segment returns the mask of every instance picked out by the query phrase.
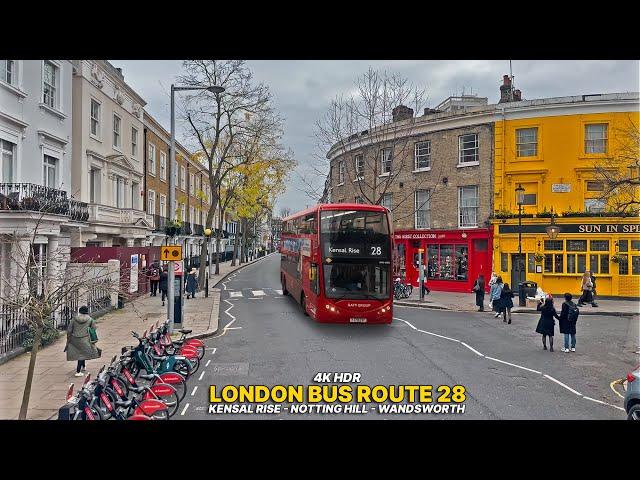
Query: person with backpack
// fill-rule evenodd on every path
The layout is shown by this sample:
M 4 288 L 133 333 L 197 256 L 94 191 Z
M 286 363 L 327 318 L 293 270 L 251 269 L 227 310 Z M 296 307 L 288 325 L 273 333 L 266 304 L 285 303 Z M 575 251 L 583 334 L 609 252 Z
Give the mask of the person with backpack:
M 500 315 L 502 307 L 500 299 L 503 287 L 502 277 L 498 276 L 495 283 L 491 286 L 490 293 L 490 299 L 492 304 L 492 308 L 495 313 L 494 318 L 498 318 Z
M 508 318 L 508 324 L 511 324 L 511 310 L 513 307 L 513 301 L 514 293 L 510 288 L 508 283 L 505 283 L 502 289 L 500 296 L 500 301 L 501 309 L 504 315 L 503 322 L 507 323 Z
M 150 284 L 151 296 L 157 296 L 158 285 L 160 280 L 160 272 L 158 267 L 155 263 L 151 268 L 149 277 L 150 279 Z
M 564 293 L 565 301 L 562 305 L 562 309 L 560 314 L 559 321 L 560 333 L 564 334 L 564 347 L 560 350 L 566 353 L 569 352 L 575 352 L 576 340 L 576 324 L 579 314 L 578 306 L 572 302 L 572 295 L 569 293 Z M 571 348 L 569 345 L 571 339 Z

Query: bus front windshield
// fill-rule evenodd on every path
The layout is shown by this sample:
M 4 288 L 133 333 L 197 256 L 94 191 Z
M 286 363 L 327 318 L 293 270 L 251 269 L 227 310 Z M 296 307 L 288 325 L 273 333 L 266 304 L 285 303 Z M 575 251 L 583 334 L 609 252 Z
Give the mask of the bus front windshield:
M 321 212 L 320 234 L 322 250 L 324 285 L 325 294 L 328 298 L 341 299 L 373 299 L 384 300 L 390 297 L 390 240 L 387 216 L 384 212 L 348 210 L 329 210 Z

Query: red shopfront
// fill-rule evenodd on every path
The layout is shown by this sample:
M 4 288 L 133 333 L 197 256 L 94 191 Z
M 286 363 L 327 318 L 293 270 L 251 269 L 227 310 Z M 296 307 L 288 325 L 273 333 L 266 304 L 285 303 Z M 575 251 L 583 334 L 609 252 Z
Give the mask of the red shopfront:
M 490 229 L 475 229 L 471 230 L 450 230 L 426 231 L 422 230 L 398 231 L 394 233 L 395 250 L 394 267 L 395 274 L 400 276 L 417 288 L 419 282 L 418 255 L 418 249 L 423 249 L 423 262 L 429 288 L 435 291 L 471 292 L 475 280 L 480 273 L 484 274 L 486 284 L 491 277 L 492 265 L 492 234 Z

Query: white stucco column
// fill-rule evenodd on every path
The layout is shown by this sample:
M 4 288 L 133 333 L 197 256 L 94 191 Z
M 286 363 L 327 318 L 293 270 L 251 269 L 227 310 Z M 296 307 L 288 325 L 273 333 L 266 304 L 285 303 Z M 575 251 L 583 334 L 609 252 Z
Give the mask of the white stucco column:
M 127 238 L 126 240 L 127 244 L 127 247 L 134 247 L 135 239 L 133 238 Z
M 28 284 L 26 272 L 29 256 L 29 252 L 31 244 L 29 239 L 21 238 L 17 238 L 11 247 L 10 273 L 11 277 L 10 284 L 11 296 L 18 297 L 25 297 L 28 292 Z

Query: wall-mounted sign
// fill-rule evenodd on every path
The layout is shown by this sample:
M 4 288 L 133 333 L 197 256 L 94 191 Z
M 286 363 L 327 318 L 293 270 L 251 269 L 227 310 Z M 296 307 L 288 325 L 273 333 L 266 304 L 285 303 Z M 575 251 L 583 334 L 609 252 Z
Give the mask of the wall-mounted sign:
M 557 193 L 567 193 L 571 192 L 571 184 L 552 184 L 552 192 Z
M 132 293 L 138 291 L 138 269 L 139 259 L 138 254 L 134 254 L 136 255 L 131 255 L 130 279 L 129 292 Z
M 574 224 L 559 224 L 560 230 L 560 235 L 569 233 L 576 234 L 606 234 L 610 233 L 621 234 L 640 234 L 640 224 L 607 224 L 578 223 Z M 522 233 L 528 234 L 533 233 L 546 233 L 546 226 L 549 223 L 540 225 L 522 225 Z M 499 225 L 499 234 L 518 234 L 518 225 Z
M 536 265 L 536 273 L 542 273 L 542 265 Z

